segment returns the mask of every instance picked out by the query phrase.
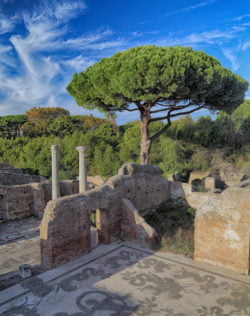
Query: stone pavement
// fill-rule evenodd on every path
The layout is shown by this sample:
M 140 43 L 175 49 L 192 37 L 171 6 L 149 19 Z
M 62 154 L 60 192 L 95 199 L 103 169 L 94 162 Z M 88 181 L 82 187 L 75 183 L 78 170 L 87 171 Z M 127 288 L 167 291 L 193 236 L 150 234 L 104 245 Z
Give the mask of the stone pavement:
M 206 316 L 250 315 L 250 277 L 231 273 L 221 269 L 202 264 L 195 263 L 190 259 L 181 256 L 163 252 L 155 252 L 132 243 L 123 242 L 109 245 L 102 245 L 98 247 L 89 254 L 62 266 L 39 275 L 25 280 L 22 283 L 0 292 L 0 315 L 5 316 L 15 315 L 34 316 L 108 316 L 137 315 L 190 316 L 197 315 Z
M 36 265 L 40 265 L 41 261 L 40 256 L 40 244 L 39 231 L 40 219 L 32 217 L 22 219 L 8 222 L 0 224 L 0 281 L 1 279 L 1 275 L 11 272 L 17 272 L 19 265 L 24 264 Z M 96 232 L 95 228 L 91 227 L 91 242 L 92 248 L 98 245 Z
M 19 265 L 24 263 L 32 265 L 40 264 L 40 247 L 39 230 L 40 220 L 33 217 L 12 221 L 0 224 L 0 275 L 13 271 L 18 269 Z

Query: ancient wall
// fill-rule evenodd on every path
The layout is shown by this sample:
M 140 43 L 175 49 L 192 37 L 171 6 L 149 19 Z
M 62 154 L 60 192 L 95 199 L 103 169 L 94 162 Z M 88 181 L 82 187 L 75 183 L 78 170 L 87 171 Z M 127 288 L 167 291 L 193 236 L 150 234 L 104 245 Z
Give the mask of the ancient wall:
M 51 182 L 46 182 L 36 183 L 32 183 L 21 185 L 0 185 L 0 220 L 8 221 L 33 215 L 41 215 L 43 212 L 47 203 L 47 202 L 51 200 Z M 63 196 L 75 194 L 78 192 L 78 185 L 79 185 L 77 180 L 68 180 L 60 182 L 60 187 L 61 195 Z
M 0 173 L 0 185 L 4 185 L 8 186 L 15 185 L 21 185 L 25 184 L 38 182 L 42 182 L 46 180 L 45 178 L 40 176 L 34 175 L 21 174 L 9 172 L 3 172 L 5 173 Z
M 194 259 L 227 268 L 240 273 L 249 273 L 250 225 L 250 189 L 249 184 L 244 182 L 244 186 L 232 187 L 227 189 L 220 194 L 209 192 L 193 192 L 191 184 L 167 181 L 161 177 L 161 172 L 158 168 L 146 165 L 126 164 L 120 170 L 118 175 L 111 178 L 103 185 L 96 189 L 88 191 L 84 194 L 76 194 L 51 201 L 47 204 L 41 226 L 41 251 L 42 263 L 50 268 L 78 257 L 91 250 L 90 241 L 90 213 L 96 210 L 97 218 L 97 226 L 99 242 L 110 243 L 118 237 L 146 244 L 152 245 L 157 237 L 155 232 L 143 219 L 144 215 L 155 210 L 163 203 L 172 200 L 186 199 L 189 205 L 196 208 L 195 229 L 195 246 Z
M 205 199 L 197 209 L 195 221 L 195 246 L 194 259 L 227 268 L 239 273 L 248 274 L 249 272 L 250 259 L 249 255 L 250 245 L 250 188 L 230 187 L 221 194 Z
M 169 199 L 170 187 L 170 183 L 162 178 L 160 169 L 152 166 L 144 166 L 133 164 L 127 164 L 121 168 L 118 175 L 111 178 L 101 187 L 88 191 L 84 194 L 79 194 L 57 199 L 49 202 L 46 207 L 40 229 L 42 263 L 47 266 L 52 267 L 71 260 L 89 251 L 90 251 L 90 216 L 91 212 L 97 210 L 100 215 L 97 220 L 97 224 L 99 242 L 109 243 L 121 235 L 122 226 L 125 231 L 122 225 L 122 199 L 128 199 L 138 211 L 138 214 L 142 215 L 156 208 Z M 138 225 L 139 215 L 134 224 Z M 136 237 L 141 238 L 139 232 Z M 122 235 L 126 238 L 126 234 Z
M 135 207 L 130 200 L 126 199 L 122 199 L 122 214 L 121 231 L 121 235 L 122 239 L 135 242 L 139 242 L 141 244 L 153 246 L 156 244 L 157 239 L 158 235 L 155 229 L 148 224 L 146 222 Z

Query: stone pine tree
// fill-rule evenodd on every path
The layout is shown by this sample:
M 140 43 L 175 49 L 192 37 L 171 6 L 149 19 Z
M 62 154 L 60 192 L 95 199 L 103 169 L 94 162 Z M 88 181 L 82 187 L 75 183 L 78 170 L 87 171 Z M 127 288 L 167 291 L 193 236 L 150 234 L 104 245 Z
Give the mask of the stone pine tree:
M 172 119 L 178 116 L 192 113 L 201 109 L 207 109 L 213 111 L 231 111 L 243 101 L 244 95 L 248 87 L 248 82 L 220 65 L 219 61 L 201 51 L 195 51 L 191 48 L 185 47 L 170 47 L 140 46 L 116 54 L 109 58 L 102 59 L 97 63 L 80 73 L 76 73 L 67 88 L 68 92 L 75 98 L 77 104 L 88 109 L 97 109 L 101 111 L 113 113 L 117 111 L 139 111 L 141 123 L 140 129 L 141 133 L 141 145 L 140 159 L 142 164 L 148 164 L 151 143 L 170 127 Z M 149 132 L 149 124 L 162 119 L 165 123 L 163 128 L 151 136 Z

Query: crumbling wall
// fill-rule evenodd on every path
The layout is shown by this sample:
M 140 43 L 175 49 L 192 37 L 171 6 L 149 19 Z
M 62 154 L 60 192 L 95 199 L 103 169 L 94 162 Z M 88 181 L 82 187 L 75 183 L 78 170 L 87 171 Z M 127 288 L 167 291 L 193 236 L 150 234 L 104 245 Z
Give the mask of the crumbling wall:
M 197 209 L 195 221 L 195 245 L 194 260 L 201 261 L 224 267 L 243 274 L 249 274 L 250 259 L 249 255 L 250 245 L 250 188 L 230 187 L 222 193 L 223 194 L 211 196 L 203 201 Z
M 85 253 L 90 251 L 90 215 L 92 211 L 100 209 L 105 213 L 105 220 L 99 217 L 99 241 L 109 243 L 117 237 L 122 235 L 122 199 L 128 199 L 134 206 L 138 210 L 138 214 L 144 214 L 155 209 L 170 198 L 170 183 L 161 177 L 161 170 L 157 167 L 132 164 L 127 164 L 122 167 L 117 176 L 112 177 L 102 186 L 96 189 L 88 191 L 84 194 L 79 194 L 57 199 L 49 202 L 46 207 L 40 229 L 42 263 L 47 266 L 52 267 L 76 258 Z M 136 223 L 138 231 L 139 222 Z M 144 240 L 148 239 L 144 236 Z
M 84 194 L 72 195 L 48 202 L 41 225 L 41 251 L 42 263 L 49 267 L 53 267 L 76 258 L 85 253 L 90 251 L 90 212 L 97 210 L 98 217 L 97 222 L 97 229 L 100 242 L 109 243 L 119 236 L 125 239 L 151 245 L 156 237 L 155 231 L 142 219 L 144 215 L 155 210 L 162 204 L 172 200 L 186 199 L 190 206 L 196 208 L 195 229 L 195 246 L 194 259 L 227 268 L 240 273 L 249 273 L 250 207 L 250 187 L 246 184 L 242 187 L 232 187 L 227 189 L 220 194 L 215 194 L 211 192 L 192 192 L 192 186 L 185 183 L 167 181 L 161 177 L 161 171 L 158 167 L 126 164 L 120 170 L 118 175 L 111 178 L 103 185 L 96 189 L 88 191 Z
M 46 180 L 44 177 L 35 175 L 22 174 L 18 174 L 10 172 L 6 172 L 4 173 L 0 173 L 0 185 L 5 185 L 9 186 L 14 185 L 21 185 L 25 184 L 38 182 L 42 182 Z
M 33 215 L 41 215 L 43 212 L 48 201 L 50 201 L 52 197 L 51 194 L 51 182 L 46 182 L 36 183 L 32 183 L 21 185 L 14 185 L 8 186 L 4 185 L 0 185 L 0 220 L 6 221 L 26 217 Z M 60 188 L 61 196 L 71 195 L 78 193 L 79 184 L 78 180 L 66 180 L 60 182 Z
M 138 211 L 131 202 L 130 200 L 126 199 L 122 199 L 122 214 L 121 233 L 121 237 L 125 240 L 137 242 L 141 244 L 153 246 L 156 243 L 158 235 L 155 229 L 148 224 L 146 222 L 142 216 L 141 217 Z

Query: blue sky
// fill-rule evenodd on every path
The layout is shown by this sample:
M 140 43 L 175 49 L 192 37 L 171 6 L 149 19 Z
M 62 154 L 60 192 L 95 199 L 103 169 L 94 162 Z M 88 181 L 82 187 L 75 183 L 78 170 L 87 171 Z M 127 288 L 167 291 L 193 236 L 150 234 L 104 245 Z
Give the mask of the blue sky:
M 103 57 L 111 56 L 116 52 L 136 46 L 151 44 L 159 46 L 172 46 L 179 45 L 190 46 L 198 50 L 202 50 L 219 59 L 222 65 L 237 73 L 246 79 L 250 81 L 250 0 L 177 0 L 173 1 L 161 0 L 65 0 L 56 1 L 50 0 L 0 0 L 0 116 L 23 113 L 31 107 L 59 106 L 68 109 L 71 114 L 86 114 L 90 112 L 76 105 L 74 101 L 67 93 L 65 88 L 70 81 L 74 73 L 82 71 Z M 117 123 L 123 123 L 137 118 L 136 114 L 124 113 L 118 115 Z M 91 111 L 95 115 L 100 116 L 97 111 Z M 250 98 L 249 90 L 246 98 Z

